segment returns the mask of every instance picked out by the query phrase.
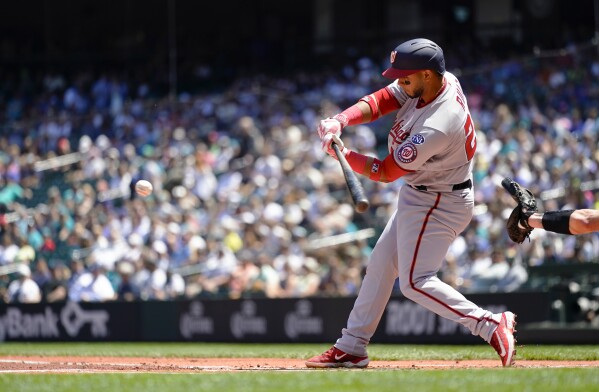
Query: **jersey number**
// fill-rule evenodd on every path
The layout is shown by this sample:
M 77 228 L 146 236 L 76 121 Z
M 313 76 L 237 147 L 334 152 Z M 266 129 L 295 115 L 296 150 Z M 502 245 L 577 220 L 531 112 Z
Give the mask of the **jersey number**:
M 472 120 L 470 115 L 468 113 L 466 122 L 464 126 L 465 136 L 466 139 L 465 144 L 465 150 L 468 161 L 472 159 L 475 153 L 477 145 L 477 141 L 475 131 Z

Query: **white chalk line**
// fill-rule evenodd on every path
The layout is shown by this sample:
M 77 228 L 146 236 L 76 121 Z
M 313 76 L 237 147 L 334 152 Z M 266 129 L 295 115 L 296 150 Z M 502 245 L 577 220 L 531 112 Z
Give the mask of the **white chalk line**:
M 103 373 L 112 372 L 137 374 L 142 373 L 183 374 L 196 374 L 200 372 L 218 372 L 222 371 L 243 372 L 268 371 L 329 371 L 333 370 L 342 371 L 355 371 L 354 369 L 340 368 L 325 368 L 321 369 L 299 368 L 287 368 L 267 366 L 245 367 L 218 365 L 199 366 L 195 365 L 178 365 L 174 366 L 156 365 L 147 362 L 143 363 L 85 362 L 60 362 L 5 359 L 0 359 L 0 363 L 47 366 L 51 365 L 58 366 L 68 366 L 49 369 L 0 369 L 0 374 L 5 373 Z M 455 368 L 456 364 L 440 364 L 419 364 L 412 367 L 371 367 L 359 371 L 382 371 L 450 368 Z M 513 366 L 517 368 L 594 368 L 599 367 L 599 365 L 579 364 L 574 366 L 562 365 L 535 365 Z M 141 368 L 134 371 L 120 370 L 123 368 Z M 473 366 L 465 368 L 473 369 L 482 367 Z
M 178 365 L 174 366 L 154 365 L 146 363 L 132 363 L 88 362 L 62 362 L 40 361 L 0 359 L 0 363 L 5 363 L 33 365 L 50 365 L 75 366 L 67 368 L 45 369 L 0 370 L 0 373 L 17 373 L 40 372 L 44 373 L 53 372 L 79 372 L 94 373 L 110 371 L 112 369 L 88 369 L 93 366 L 102 367 L 122 367 L 131 368 L 153 366 L 157 367 L 154 369 L 141 369 L 133 373 L 167 373 L 180 374 L 183 372 L 169 371 L 178 369 L 194 371 L 263 371 L 274 370 L 287 371 L 304 370 L 308 371 L 311 369 L 294 368 L 268 367 L 264 366 L 247 368 L 245 367 L 227 366 L 223 365 L 217 366 L 210 366 Z M 84 366 L 87 368 L 80 368 L 76 366 Z M 124 370 L 118 372 L 126 373 Z

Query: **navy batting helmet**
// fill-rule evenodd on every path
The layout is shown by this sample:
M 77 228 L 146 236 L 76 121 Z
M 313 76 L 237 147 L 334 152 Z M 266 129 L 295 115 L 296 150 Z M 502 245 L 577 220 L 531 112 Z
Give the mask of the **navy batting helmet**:
M 390 60 L 391 66 L 381 74 L 388 79 L 396 79 L 407 76 L 420 70 L 429 69 L 433 70 L 442 75 L 445 71 L 445 63 L 443 51 L 440 46 L 430 40 L 422 38 L 417 38 L 405 42 L 396 47 L 391 53 Z

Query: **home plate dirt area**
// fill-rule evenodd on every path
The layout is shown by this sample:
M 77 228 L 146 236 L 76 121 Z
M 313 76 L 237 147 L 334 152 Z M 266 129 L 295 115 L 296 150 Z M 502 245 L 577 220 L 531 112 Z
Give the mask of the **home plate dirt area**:
M 263 358 L 181 358 L 129 357 L 78 357 L 42 356 L 0 356 L 0 373 L 190 373 L 213 372 L 258 371 L 323 371 L 319 369 L 306 369 L 303 359 Z M 458 361 L 436 360 L 404 360 L 402 361 L 371 361 L 368 368 L 354 371 L 407 369 L 457 369 L 480 368 L 498 368 L 502 366 L 499 360 L 464 360 Z M 593 367 L 599 368 L 599 361 L 539 361 L 519 360 L 514 367 L 527 368 Z

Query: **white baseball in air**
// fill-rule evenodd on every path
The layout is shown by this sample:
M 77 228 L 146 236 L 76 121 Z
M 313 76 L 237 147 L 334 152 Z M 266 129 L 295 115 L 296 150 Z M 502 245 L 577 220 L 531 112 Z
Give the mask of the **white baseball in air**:
M 151 183 L 149 181 L 145 180 L 138 180 L 135 186 L 135 190 L 137 194 L 143 197 L 146 197 L 150 195 L 153 191 L 153 187 Z

